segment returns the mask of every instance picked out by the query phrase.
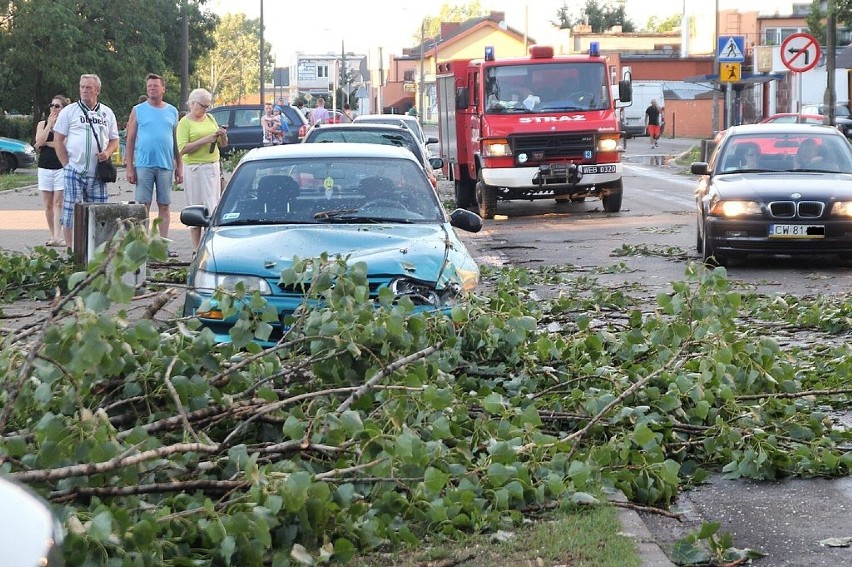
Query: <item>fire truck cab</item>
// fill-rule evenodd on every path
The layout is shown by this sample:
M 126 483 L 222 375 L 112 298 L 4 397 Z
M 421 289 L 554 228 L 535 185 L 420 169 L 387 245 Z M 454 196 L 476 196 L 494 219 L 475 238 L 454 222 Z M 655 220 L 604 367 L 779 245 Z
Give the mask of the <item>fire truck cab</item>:
M 607 59 L 601 56 L 594 44 L 588 55 L 554 56 L 552 46 L 531 46 L 529 56 L 497 59 L 492 48 L 486 46 L 484 59 L 447 61 L 438 64 L 437 83 L 440 157 L 444 160 L 444 174 L 455 183 L 456 204 L 460 207 L 477 206 L 480 215 L 487 220 L 494 217 L 498 200 L 531 200 L 535 199 L 580 200 L 588 196 L 601 198 L 605 212 L 619 212 L 622 200 L 622 139 Z M 629 79 L 618 82 L 617 97 L 621 104 L 631 101 L 631 85 Z

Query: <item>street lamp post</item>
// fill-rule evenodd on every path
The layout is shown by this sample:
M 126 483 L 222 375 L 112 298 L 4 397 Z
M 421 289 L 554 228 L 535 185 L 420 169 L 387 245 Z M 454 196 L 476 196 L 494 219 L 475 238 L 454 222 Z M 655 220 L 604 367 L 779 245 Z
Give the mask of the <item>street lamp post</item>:
M 424 99 L 425 77 L 425 55 L 424 51 L 425 37 L 425 19 L 421 24 L 420 64 L 420 79 L 418 93 L 418 113 L 420 122 L 422 123 L 424 112 Z

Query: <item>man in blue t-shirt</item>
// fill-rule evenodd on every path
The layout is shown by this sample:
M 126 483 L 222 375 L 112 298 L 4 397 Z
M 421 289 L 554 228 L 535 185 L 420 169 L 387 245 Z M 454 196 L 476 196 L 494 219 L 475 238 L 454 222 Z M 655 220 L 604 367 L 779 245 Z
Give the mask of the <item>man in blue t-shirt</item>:
M 132 184 L 136 184 L 135 201 L 144 204 L 150 209 L 155 189 L 158 208 L 159 230 L 161 237 L 168 238 L 172 181 L 182 183 L 182 160 L 177 148 L 175 133 L 179 118 L 177 109 L 163 100 L 165 89 L 165 81 L 160 75 L 148 74 L 146 83 L 147 101 L 138 104 L 132 109 L 127 126 L 126 178 Z M 176 257 L 177 253 L 170 250 L 169 257 Z

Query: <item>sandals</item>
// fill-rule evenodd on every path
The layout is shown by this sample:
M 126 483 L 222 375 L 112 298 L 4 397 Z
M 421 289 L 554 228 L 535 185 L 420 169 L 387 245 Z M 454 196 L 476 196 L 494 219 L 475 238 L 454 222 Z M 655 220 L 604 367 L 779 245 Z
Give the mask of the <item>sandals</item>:
M 65 241 L 61 239 L 54 239 L 52 238 L 47 241 L 45 245 L 49 247 L 65 247 L 66 245 Z

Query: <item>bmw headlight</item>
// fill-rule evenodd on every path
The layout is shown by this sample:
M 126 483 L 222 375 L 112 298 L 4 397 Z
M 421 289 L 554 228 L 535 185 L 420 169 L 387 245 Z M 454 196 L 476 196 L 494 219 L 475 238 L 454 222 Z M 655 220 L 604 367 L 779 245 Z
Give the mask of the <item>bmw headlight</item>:
M 852 217 L 852 201 L 840 201 L 834 203 L 831 210 L 831 215 L 835 216 L 839 216 Z
M 211 292 L 217 289 L 232 293 L 235 292 L 238 284 L 242 284 L 247 294 L 257 291 L 262 295 L 271 295 L 272 291 L 268 283 L 265 279 L 254 276 L 231 274 L 218 274 L 202 270 L 198 270 L 195 275 L 193 282 L 194 288 Z
M 715 216 L 732 217 L 736 217 L 762 214 L 761 208 L 759 203 L 752 201 L 729 200 L 731 201 L 722 200 L 714 202 L 710 209 L 710 214 Z

